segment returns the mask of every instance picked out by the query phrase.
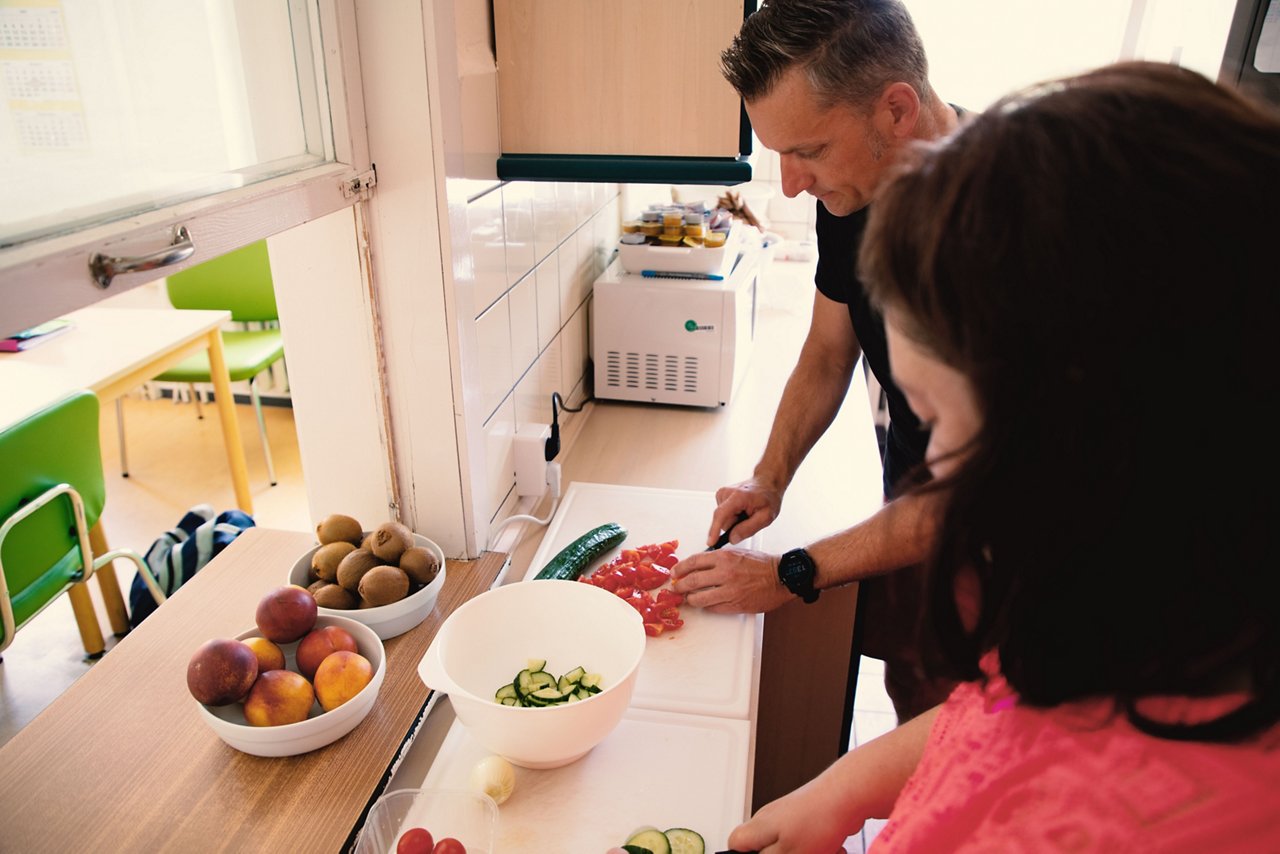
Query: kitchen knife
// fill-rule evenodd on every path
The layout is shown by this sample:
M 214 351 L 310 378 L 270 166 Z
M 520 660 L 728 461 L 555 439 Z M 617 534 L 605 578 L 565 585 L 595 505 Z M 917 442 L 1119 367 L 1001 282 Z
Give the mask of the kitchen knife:
M 730 533 L 737 525 L 749 518 L 749 514 L 745 512 L 740 512 L 728 529 L 722 532 L 718 540 L 711 546 L 704 551 L 715 551 L 729 544 Z

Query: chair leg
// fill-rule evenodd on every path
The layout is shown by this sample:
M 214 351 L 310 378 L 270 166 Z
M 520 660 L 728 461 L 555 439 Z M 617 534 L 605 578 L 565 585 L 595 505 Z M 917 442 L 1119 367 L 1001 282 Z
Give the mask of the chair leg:
M 122 397 L 117 397 L 115 403 L 118 431 L 118 439 L 122 477 L 129 477 L 127 458 L 125 431 L 125 423 Z
M 275 475 L 271 453 L 265 427 L 265 423 L 261 403 L 256 384 L 257 376 L 249 379 L 249 388 L 252 402 L 255 410 L 260 436 L 262 442 L 269 481 L 271 486 L 277 485 L 277 480 Z
M 89 658 L 98 658 L 104 653 L 105 645 L 99 622 L 86 583 L 78 582 L 67 590 L 84 648 Z
M 203 414 L 200 394 L 198 392 L 194 383 L 190 383 L 189 385 L 192 398 L 195 405 L 196 412 L 198 420 L 203 420 Z

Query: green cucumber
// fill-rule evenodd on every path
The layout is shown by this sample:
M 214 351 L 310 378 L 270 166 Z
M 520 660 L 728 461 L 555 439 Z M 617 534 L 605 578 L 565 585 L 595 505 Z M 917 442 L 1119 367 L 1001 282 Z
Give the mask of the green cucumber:
M 663 831 L 670 845 L 672 854 L 705 854 L 705 842 L 701 835 L 687 828 L 673 828 Z
M 654 853 L 647 848 L 635 845 L 628 844 L 620 847 L 628 854 L 652 854 Z
M 627 531 L 615 523 L 607 523 L 593 529 L 575 540 L 553 557 L 535 576 L 535 580 L 549 579 L 558 580 L 576 580 L 596 558 L 622 542 L 627 535 Z
M 662 831 L 654 829 L 646 829 L 637 832 L 627 839 L 625 845 L 636 846 L 647 849 L 654 854 L 671 854 L 671 846 L 666 836 Z

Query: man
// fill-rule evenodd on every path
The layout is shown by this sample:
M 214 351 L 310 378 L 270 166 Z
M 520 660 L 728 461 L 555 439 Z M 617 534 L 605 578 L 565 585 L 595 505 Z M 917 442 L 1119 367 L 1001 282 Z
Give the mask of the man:
M 728 530 L 730 543 L 742 542 L 777 518 L 786 490 L 803 459 L 831 423 L 845 397 L 860 353 L 886 392 L 891 420 L 883 462 L 886 499 L 923 461 L 929 439 L 890 376 L 883 322 L 869 306 L 854 268 L 869 204 L 900 150 L 914 141 L 941 137 L 958 126 L 957 110 L 943 102 L 929 85 L 924 48 L 905 7 L 896 0 L 775 0 L 748 18 L 721 62 L 726 77 L 742 97 L 758 139 L 780 155 L 783 193 L 791 198 L 805 191 L 817 199 L 818 266 L 811 327 L 779 405 L 764 453 L 749 480 L 719 489 L 708 544 Z M 676 587 L 692 605 L 719 612 L 766 612 L 799 596 L 811 602 L 821 589 L 862 580 L 859 613 L 866 654 L 886 660 L 886 685 L 902 722 L 943 700 L 947 686 L 930 686 L 919 676 L 913 640 L 919 609 L 919 563 L 927 556 L 932 535 L 928 507 L 931 497 L 913 497 L 888 501 L 880 511 L 860 524 L 778 557 L 741 548 L 708 552 L 687 558 L 675 567 Z

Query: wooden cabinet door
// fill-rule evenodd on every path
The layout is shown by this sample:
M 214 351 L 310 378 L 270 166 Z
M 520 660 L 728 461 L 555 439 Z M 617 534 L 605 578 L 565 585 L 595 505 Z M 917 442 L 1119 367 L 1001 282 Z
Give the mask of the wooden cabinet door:
M 741 27 L 745 8 L 741 0 L 502 0 L 494 0 L 501 142 L 504 154 L 556 154 L 733 158 L 740 154 L 740 99 L 719 71 L 719 57 Z

